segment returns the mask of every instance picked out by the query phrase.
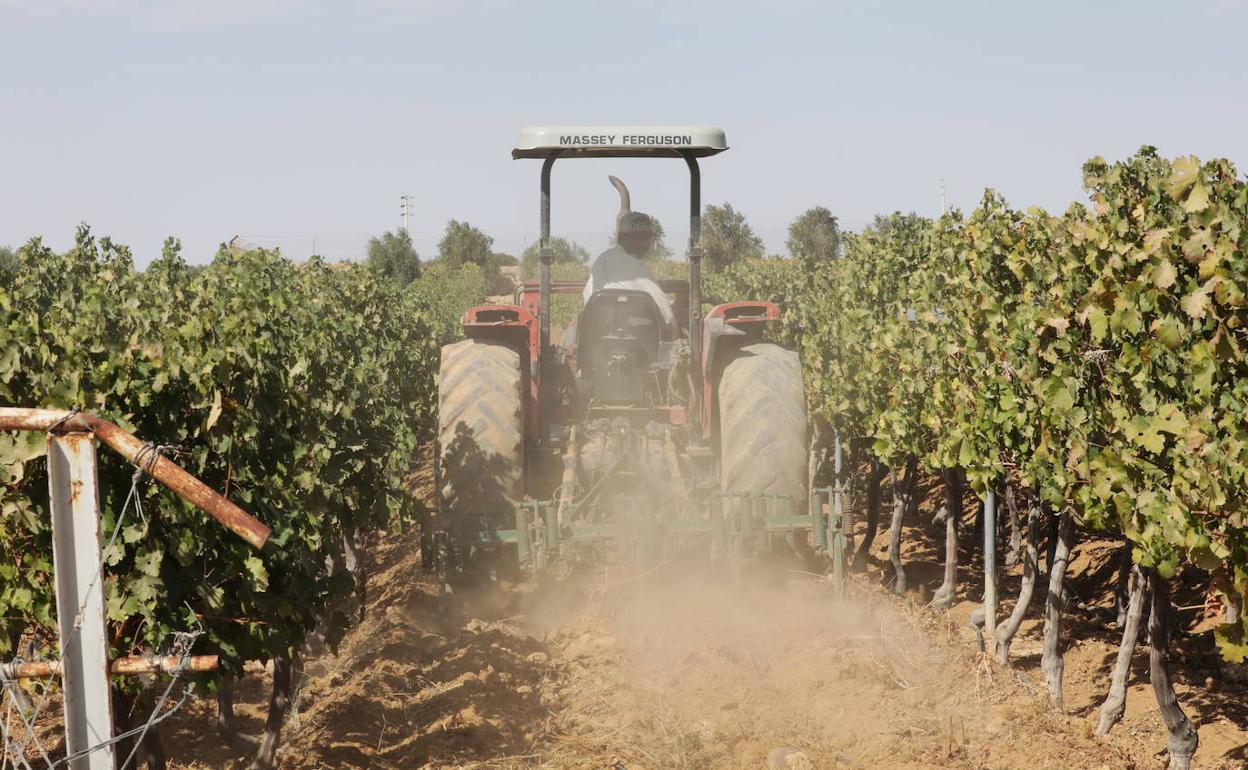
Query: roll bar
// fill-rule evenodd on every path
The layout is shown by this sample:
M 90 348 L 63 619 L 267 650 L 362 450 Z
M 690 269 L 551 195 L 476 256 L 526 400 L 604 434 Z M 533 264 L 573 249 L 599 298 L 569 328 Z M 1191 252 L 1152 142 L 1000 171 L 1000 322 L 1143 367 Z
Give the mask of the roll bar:
M 702 442 L 701 417 L 701 402 L 703 387 L 702 351 L 701 266 L 703 252 L 700 246 L 701 183 L 697 149 L 676 149 L 670 151 L 685 160 L 690 176 L 690 234 L 687 255 L 689 263 L 689 310 L 690 364 L 694 381 L 689 412 L 692 442 Z M 539 352 L 536 371 L 539 385 L 538 403 L 540 412 L 538 446 L 546 446 L 549 441 L 546 417 L 549 413 L 549 390 L 545 373 L 550 360 L 550 311 L 551 271 L 554 255 L 550 242 L 551 192 L 551 174 L 555 161 L 565 154 L 562 149 L 550 149 L 544 154 L 540 180 L 540 238 L 539 242 L 540 284 Z M 654 153 L 635 156 L 669 158 L 673 155 Z M 536 157 L 531 154 L 516 157 Z

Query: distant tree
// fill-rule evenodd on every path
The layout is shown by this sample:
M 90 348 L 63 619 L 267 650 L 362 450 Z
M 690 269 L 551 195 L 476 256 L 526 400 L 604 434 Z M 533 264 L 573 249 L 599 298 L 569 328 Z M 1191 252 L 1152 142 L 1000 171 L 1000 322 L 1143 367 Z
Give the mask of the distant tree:
M 840 234 L 837 219 L 829 210 L 820 205 L 804 212 L 791 223 L 788 230 L 787 248 L 792 256 L 799 259 L 821 261 L 837 258 L 840 248 Z
M 493 264 L 500 266 L 516 265 L 520 264 L 519 259 L 513 255 L 501 252 L 496 252 L 491 254 L 491 260 Z
M 762 241 L 753 231 L 744 215 L 726 202 L 723 206 L 708 205 L 702 217 L 701 226 L 701 245 L 704 250 L 706 260 L 712 269 L 721 269 L 737 259 L 761 258 L 764 254 L 764 246 Z
M 587 249 L 579 244 L 562 237 L 551 238 L 551 247 L 554 253 L 553 264 L 584 264 L 588 262 L 590 255 Z M 521 262 L 521 273 L 524 278 L 534 278 L 538 276 L 539 268 L 539 242 L 534 242 L 522 251 Z
M 927 262 L 930 256 L 930 250 L 926 241 L 933 223 L 931 219 L 919 215 L 913 212 L 904 213 L 898 211 L 885 215 L 876 215 L 871 223 L 864 231 L 863 235 L 874 232 L 887 241 L 904 275 L 908 274 Z M 858 235 L 846 234 L 845 244 L 850 247 L 846 249 L 847 256 L 858 252 L 857 245 Z
M 15 250 L 7 246 L 0 246 L 0 271 L 10 272 L 16 270 L 19 265 L 19 260 Z
M 886 215 L 876 215 L 869 228 L 881 234 L 890 234 L 894 233 L 910 235 L 916 234 L 930 226 L 931 220 L 914 212 L 904 213 L 897 211 Z
M 652 257 L 659 259 L 668 259 L 673 256 L 674 252 L 666 243 L 666 234 L 663 226 L 658 219 L 652 217 L 655 238 L 651 253 Z
M 475 264 L 489 271 L 496 271 L 497 266 L 492 257 L 493 253 L 492 248 L 494 239 L 481 230 L 467 223 L 452 219 L 448 223 L 443 237 L 438 244 L 439 260 L 449 265 Z
M 367 247 L 367 265 L 380 274 L 406 285 L 419 277 L 421 272 L 420 260 L 406 229 L 400 229 L 395 232 L 386 231 L 379 237 L 370 238 Z

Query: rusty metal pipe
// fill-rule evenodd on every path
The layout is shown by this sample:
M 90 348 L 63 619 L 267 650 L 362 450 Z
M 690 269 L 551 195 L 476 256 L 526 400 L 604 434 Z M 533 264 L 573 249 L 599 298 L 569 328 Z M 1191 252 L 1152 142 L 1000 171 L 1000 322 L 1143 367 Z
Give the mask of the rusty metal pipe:
M 12 407 L 0 407 L 0 430 L 39 431 L 46 431 L 63 420 L 71 413 L 64 410 L 36 409 Z
M 270 535 L 271 529 L 216 492 L 172 461 L 155 452 L 148 452 L 141 458 L 146 443 L 113 423 L 85 412 L 71 413 L 59 410 L 0 407 L 0 430 L 75 432 L 90 432 L 133 464 L 141 462 L 143 470 L 191 504 L 203 511 L 256 548 L 262 548 Z
M 114 659 L 109 665 L 109 673 L 114 676 L 127 676 L 156 673 L 173 674 L 180 670 L 198 673 L 216 671 L 219 665 L 219 655 L 189 656 L 183 666 L 181 656 L 168 656 L 137 656 Z M 3 664 L 3 673 L 9 680 L 52 677 L 61 675 L 63 666 L 60 660 L 28 662 L 11 662 Z

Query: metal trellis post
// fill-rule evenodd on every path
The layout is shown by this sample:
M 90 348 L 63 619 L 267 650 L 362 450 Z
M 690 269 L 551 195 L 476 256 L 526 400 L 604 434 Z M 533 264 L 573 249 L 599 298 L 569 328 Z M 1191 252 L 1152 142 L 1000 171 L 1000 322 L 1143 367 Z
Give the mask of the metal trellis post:
M 835 576 L 838 594 L 843 598 L 846 592 L 845 557 L 845 546 L 848 534 L 844 515 L 842 478 L 843 464 L 843 458 L 841 445 L 839 437 L 839 431 L 834 431 L 834 489 L 829 521 L 835 522 L 838 553 L 835 560 Z
M 48 436 L 48 461 L 58 628 L 61 647 L 67 753 L 71 755 L 99 747 L 70 761 L 70 770 L 110 770 L 114 768 L 113 730 L 107 656 L 109 646 L 105 625 L 99 503 L 94 440 L 88 432 Z
M 987 491 L 983 504 L 984 517 L 983 532 L 983 553 L 985 577 L 985 588 L 983 600 L 985 615 L 984 635 L 989 645 L 993 644 L 996 636 L 997 589 L 996 580 L 996 515 L 997 511 L 995 491 L 990 487 Z

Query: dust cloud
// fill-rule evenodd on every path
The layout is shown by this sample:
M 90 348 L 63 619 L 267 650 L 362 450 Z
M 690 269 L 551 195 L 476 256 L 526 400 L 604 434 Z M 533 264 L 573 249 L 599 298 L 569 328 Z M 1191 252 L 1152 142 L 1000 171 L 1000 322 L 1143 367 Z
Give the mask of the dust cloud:
M 534 632 L 545 636 L 569 668 L 559 694 L 563 706 L 542 767 L 686 768 L 767 767 L 767 755 L 778 749 L 797 749 L 781 767 L 877 766 L 892 754 L 899 728 L 949 735 L 945 753 L 958 750 L 958 712 L 968 694 L 964 678 L 939 646 L 932 645 L 912 615 L 869 601 L 836 598 L 829 582 L 784 565 L 765 563 L 734 570 L 728 564 L 665 564 L 638 576 L 601 574 L 578 592 L 548 586 L 534 595 L 526 619 Z
M 794 562 L 749 562 L 736 572 L 727 563 L 670 563 L 637 573 L 597 567 L 572 574 L 542 574 L 530 580 L 473 581 L 445 597 L 423 569 L 410 541 L 396 537 L 377 545 L 364 620 L 350 630 L 335 654 L 307 662 L 297 711 L 278 759 L 282 769 L 357 768 L 616 770 L 709 770 L 721 768 L 948 768 L 1054 770 L 1160 769 L 1165 730 L 1095 739 L 1083 715 L 1055 713 L 1024 672 L 987 667 L 944 613 L 933 613 L 881 592 L 872 575 L 854 577 L 849 600 L 838 599 L 830 584 Z M 227 767 L 237 763 L 214 732 L 202 728 L 215 717 L 212 704 L 201 700 L 171 719 L 170 743 L 195 761 L 175 768 Z M 239 683 L 237 713 L 251 733 L 262 726 L 269 696 L 267 676 L 259 670 Z

